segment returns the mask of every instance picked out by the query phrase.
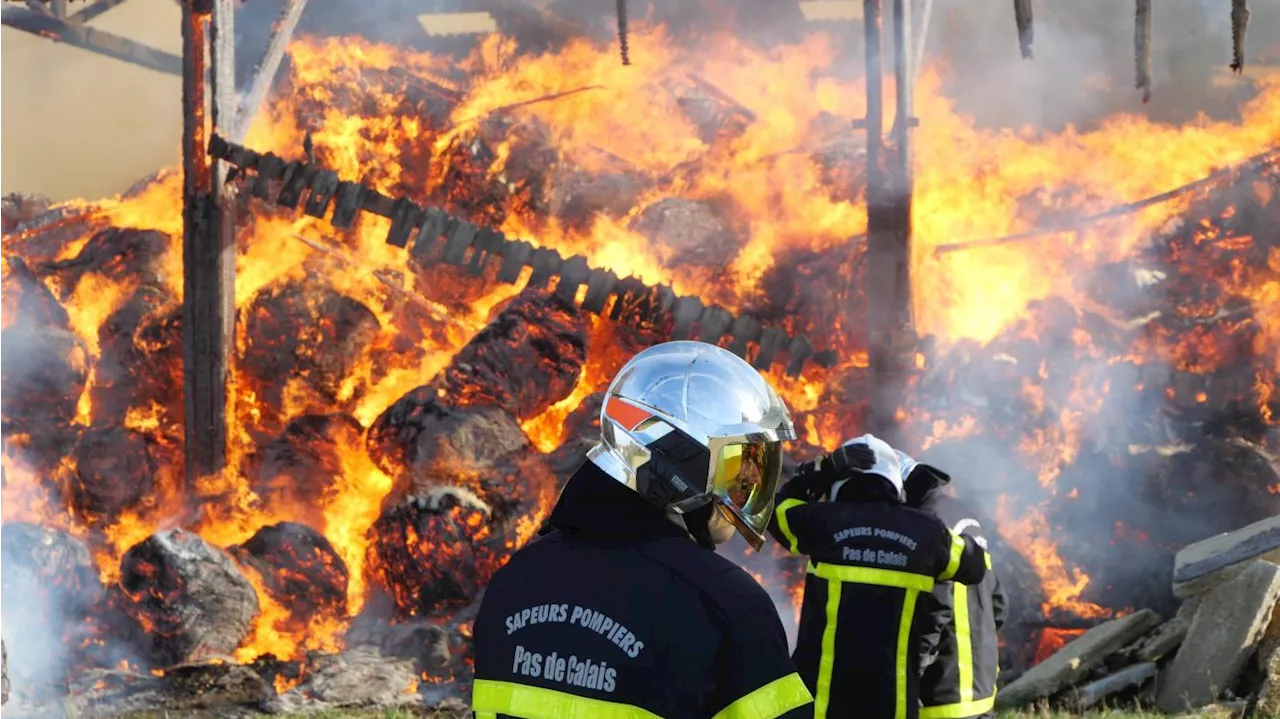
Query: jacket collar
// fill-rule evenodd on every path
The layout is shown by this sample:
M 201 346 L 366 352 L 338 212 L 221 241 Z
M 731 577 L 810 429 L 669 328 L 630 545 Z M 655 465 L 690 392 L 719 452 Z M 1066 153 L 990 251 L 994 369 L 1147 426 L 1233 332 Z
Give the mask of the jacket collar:
M 634 491 L 615 480 L 590 461 L 586 461 L 566 483 L 548 521 L 554 528 L 564 532 L 612 538 L 647 539 L 670 537 L 690 538 L 688 533 L 666 517 L 664 513 L 644 500 Z

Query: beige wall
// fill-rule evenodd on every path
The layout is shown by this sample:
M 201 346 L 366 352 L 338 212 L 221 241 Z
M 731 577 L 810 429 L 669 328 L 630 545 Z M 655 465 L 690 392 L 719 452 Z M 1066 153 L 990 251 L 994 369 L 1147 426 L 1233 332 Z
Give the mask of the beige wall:
M 180 78 L 108 58 L 4 26 L 0 34 L 0 187 L 4 193 L 19 190 L 38 192 L 58 200 L 76 197 L 97 198 L 118 194 L 153 171 L 178 163 L 181 135 Z M 175 0 L 130 0 L 96 18 L 91 25 L 147 44 L 174 54 L 181 54 L 180 9 Z

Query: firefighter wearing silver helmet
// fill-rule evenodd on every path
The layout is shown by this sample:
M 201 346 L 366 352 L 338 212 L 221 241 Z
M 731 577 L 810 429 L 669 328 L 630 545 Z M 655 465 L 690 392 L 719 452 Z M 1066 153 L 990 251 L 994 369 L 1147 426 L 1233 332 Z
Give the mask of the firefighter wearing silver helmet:
M 773 495 L 781 475 L 781 442 L 795 438 L 788 410 L 773 388 L 745 361 L 719 347 L 699 342 L 669 342 L 641 351 L 621 369 L 606 392 L 601 414 L 601 439 L 563 488 L 543 535 L 514 554 L 488 586 L 473 628 L 476 678 L 472 701 L 477 717 L 732 717 L 767 719 L 805 716 L 813 701 L 790 660 L 784 631 L 771 598 L 749 574 L 713 550 L 737 531 L 758 549 L 773 512 Z

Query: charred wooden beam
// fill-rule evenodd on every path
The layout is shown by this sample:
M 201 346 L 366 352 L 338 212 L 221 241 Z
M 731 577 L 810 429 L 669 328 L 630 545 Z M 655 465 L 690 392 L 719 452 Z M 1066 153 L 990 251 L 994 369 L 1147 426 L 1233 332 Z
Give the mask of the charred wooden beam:
M 199 477 L 219 472 L 226 463 L 229 366 L 234 335 L 234 268 L 235 256 L 233 203 L 223 202 L 225 170 L 207 152 L 207 137 L 234 117 L 233 0 L 186 0 L 183 4 L 183 160 L 184 176 L 183 209 L 184 227 L 183 250 L 184 293 L 183 302 L 183 359 L 184 369 L 186 478 L 192 487 Z M 206 67 L 206 53 L 213 68 Z
M 69 22 L 76 23 L 85 23 L 99 16 L 125 2 L 125 0 L 99 0 L 86 7 L 72 14 L 67 18 Z
M 872 432 L 891 439 L 896 425 L 896 415 L 904 395 L 906 379 L 913 366 L 915 343 L 911 311 L 910 276 L 911 215 L 913 182 L 910 130 L 915 123 L 912 100 L 915 74 L 912 69 L 910 0 L 892 0 L 896 102 L 893 152 L 887 152 L 882 140 L 883 86 L 881 63 L 881 0 L 864 0 L 864 27 L 866 40 L 868 176 L 867 191 L 867 254 L 869 349 L 874 388 L 868 420 Z
M 1149 102 L 1151 95 L 1151 53 L 1152 5 L 1151 0 L 1136 0 L 1135 19 L 1135 87 L 1143 92 L 1142 99 L 1144 103 Z
M 1034 38 L 1032 0 L 1014 0 L 1015 17 L 1021 54 L 1023 59 L 1031 59 L 1033 55 L 1032 47 Z
M 238 109 L 233 130 L 229 137 L 234 141 L 240 142 L 246 137 L 251 125 L 275 80 L 280 65 L 284 57 L 286 48 L 295 30 L 301 15 L 307 4 L 307 0 L 286 0 L 273 27 L 272 33 L 266 49 L 255 70 L 252 82 Z
M 183 59 L 127 38 L 82 24 L 58 18 L 52 15 L 21 7 L 7 6 L 0 11 L 0 22 L 7 26 L 102 55 L 171 75 L 183 75 Z
M 443 262 L 480 275 L 491 261 L 500 261 L 497 280 L 511 284 L 517 283 L 525 267 L 532 269 L 531 285 L 545 285 L 554 276 L 559 284 L 588 287 L 581 309 L 602 315 L 611 305 L 614 318 L 636 313 L 641 320 L 652 321 L 674 311 L 681 336 L 715 343 L 727 333 L 732 339 L 729 349 L 764 369 L 785 358 L 787 374 L 797 376 L 809 362 L 827 368 L 835 365 L 839 356 L 832 350 L 816 352 L 807 337 L 792 337 L 779 328 L 766 328 L 749 316 L 736 317 L 720 307 L 704 307 L 698 298 L 678 297 L 669 287 L 648 287 L 635 278 L 618 279 L 612 272 L 591 269 L 583 256 L 564 257 L 553 248 L 535 248 L 530 242 L 507 239 L 500 231 L 477 226 L 436 207 L 424 207 L 406 198 L 391 197 L 358 183 L 340 180 L 336 192 L 330 187 L 337 176 L 322 167 L 284 161 L 270 153 L 262 154 L 214 134 L 209 143 L 210 155 L 255 176 L 255 198 L 271 199 L 265 189 L 273 181 L 304 177 L 310 194 L 304 204 L 308 214 L 323 218 L 332 206 L 332 222 L 337 226 L 350 226 L 359 212 L 369 212 L 392 220 L 387 243 L 406 248 L 417 263 Z M 284 200 L 295 207 L 299 198 L 291 195 Z M 748 342 L 756 348 L 753 356 L 748 351 Z

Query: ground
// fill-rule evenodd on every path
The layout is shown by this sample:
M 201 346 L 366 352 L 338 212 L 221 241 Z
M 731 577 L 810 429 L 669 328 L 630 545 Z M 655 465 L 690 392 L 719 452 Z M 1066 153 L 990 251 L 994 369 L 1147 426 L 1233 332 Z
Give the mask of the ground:
M 1075 714 L 1044 711 L 1022 712 L 1010 712 L 999 714 L 999 719 L 1170 719 L 1169 715 L 1154 713 L 1123 711 L 1103 711 Z M 426 714 L 403 710 L 385 710 L 381 711 L 337 711 L 306 715 L 288 715 L 279 719 L 355 719 L 421 719 L 425 717 L 432 719 L 454 719 L 460 715 L 454 713 Z M 1181 715 L 1176 719 L 1224 719 L 1234 715 L 1226 711 L 1207 710 L 1196 714 Z M 176 719 L 176 716 L 171 713 L 168 717 Z

